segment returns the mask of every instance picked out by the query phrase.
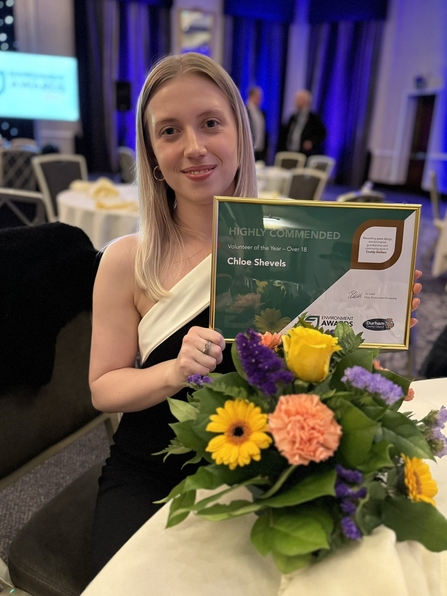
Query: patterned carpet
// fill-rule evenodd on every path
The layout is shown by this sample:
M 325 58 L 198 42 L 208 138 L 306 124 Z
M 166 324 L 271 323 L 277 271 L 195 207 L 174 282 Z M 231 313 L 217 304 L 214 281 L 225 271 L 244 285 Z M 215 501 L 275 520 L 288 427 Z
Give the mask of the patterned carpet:
M 100 426 L 93 430 L 60 453 L 2 492 L 0 499 L 0 557 L 6 561 L 10 542 L 17 531 L 31 516 L 38 509 L 75 478 L 94 464 L 104 460 L 108 452 L 108 443 L 104 427 Z M 423 271 L 422 284 L 423 282 L 422 302 L 417 312 L 419 322 L 412 334 L 410 351 L 398 351 L 381 354 L 380 359 L 382 365 L 402 374 L 416 377 L 423 361 L 434 341 L 447 324 L 447 293 L 445 289 L 447 281 L 447 275 L 435 279 L 430 276 L 431 263 L 427 255 L 436 236 L 436 232 L 432 223 L 430 205 L 426 197 L 407 195 L 401 195 L 387 191 L 387 202 L 404 202 L 419 203 L 423 204 L 417 255 L 417 267 Z M 329 186 L 323 199 L 332 200 L 338 195 L 349 190 L 341 187 Z M 445 210 L 444 203 L 441 210 Z

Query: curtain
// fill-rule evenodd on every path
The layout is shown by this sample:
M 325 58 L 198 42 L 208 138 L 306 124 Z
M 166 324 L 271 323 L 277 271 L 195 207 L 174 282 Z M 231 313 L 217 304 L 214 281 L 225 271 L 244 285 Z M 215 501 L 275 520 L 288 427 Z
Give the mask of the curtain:
M 122 144 L 135 148 L 135 111 L 137 98 L 146 74 L 154 60 L 169 52 L 170 44 L 170 32 L 169 9 L 151 5 L 137 0 L 122 2 L 118 0 L 76 0 L 75 7 L 76 51 L 79 67 L 81 120 L 83 125 L 83 136 L 78 139 L 76 151 L 86 156 L 89 171 L 100 172 L 109 172 L 118 170 L 117 145 Z M 131 95 L 130 100 L 131 110 L 119 113 L 116 108 L 116 81 L 124 81 L 130 83 Z
M 325 153 L 336 159 L 336 182 L 356 187 L 361 185 L 365 178 L 368 162 L 367 142 L 372 113 L 379 54 L 384 22 L 375 20 L 361 22 L 349 21 L 311 25 L 309 41 L 307 87 L 313 93 L 313 108 L 321 117 L 327 128 L 327 135 Z
M 228 45 L 229 50 L 226 55 L 224 66 L 230 74 L 238 87 L 244 99 L 250 86 L 257 85 L 263 89 L 264 97 L 262 107 L 266 115 L 266 129 L 268 136 L 269 162 L 272 161 L 277 142 L 277 137 L 281 121 L 281 110 L 284 92 L 288 38 L 288 24 L 280 22 L 267 21 L 243 17 L 227 17 L 225 23 L 226 32 L 225 37 L 226 41 L 233 40 Z

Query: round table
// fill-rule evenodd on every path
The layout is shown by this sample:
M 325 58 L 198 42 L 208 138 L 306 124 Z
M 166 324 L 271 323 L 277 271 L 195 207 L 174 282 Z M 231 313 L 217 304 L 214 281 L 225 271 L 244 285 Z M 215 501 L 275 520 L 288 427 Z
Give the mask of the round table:
M 113 240 L 119 237 L 137 232 L 139 216 L 137 208 L 138 204 L 138 190 L 136 186 L 131 184 L 115 184 L 116 189 L 120 192 L 118 197 L 93 198 L 88 192 L 82 192 L 71 190 L 65 190 L 57 195 L 59 221 L 81 228 L 89 237 L 94 247 L 100 250 Z

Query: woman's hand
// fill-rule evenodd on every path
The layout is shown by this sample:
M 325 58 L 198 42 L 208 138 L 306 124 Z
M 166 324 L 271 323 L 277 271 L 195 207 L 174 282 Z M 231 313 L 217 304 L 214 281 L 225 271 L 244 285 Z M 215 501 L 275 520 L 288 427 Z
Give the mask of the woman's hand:
M 413 289 L 413 294 L 416 296 L 421 292 L 422 288 L 422 284 L 415 282 L 422 276 L 422 272 L 419 270 L 415 270 Z M 421 300 L 417 297 L 413 297 L 412 302 L 412 311 L 416 310 L 420 304 Z M 416 318 L 412 317 L 410 321 L 410 328 L 416 325 L 419 319 Z
M 175 370 L 177 378 L 180 384 L 186 382 L 188 377 L 194 374 L 206 375 L 214 370 L 217 365 L 221 363 L 223 357 L 222 353 L 225 347 L 225 341 L 222 335 L 213 329 L 193 326 L 183 338 L 182 346 L 175 362 Z

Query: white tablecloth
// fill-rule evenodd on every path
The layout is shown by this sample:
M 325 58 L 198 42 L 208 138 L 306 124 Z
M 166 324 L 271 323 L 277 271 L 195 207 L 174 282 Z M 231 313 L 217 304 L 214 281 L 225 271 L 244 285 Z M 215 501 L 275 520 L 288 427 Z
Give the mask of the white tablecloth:
M 290 171 L 286 169 L 273 166 L 265 166 L 267 167 L 257 169 L 257 175 L 258 188 L 260 192 L 264 191 L 278 193 L 279 195 L 286 196 L 286 192 L 288 188 L 291 175 Z
M 138 595 L 169 596 L 275 596 L 281 591 L 281 596 L 359 596 L 447 596 L 447 553 L 436 554 L 430 553 L 416 542 L 396 543 L 394 533 L 386 527 L 379 527 L 369 536 L 312 567 L 299 571 L 286 586 L 270 557 L 262 558 L 250 543 L 249 534 L 255 515 L 221 522 L 209 522 L 190 515 L 183 523 L 170 529 L 165 529 L 168 504 L 149 520 L 114 557 L 86 589 L 82 596 Z M 419 418 L 432 409 L 437 409 L 447 401 L 447 379 L 413 382 L 416 398 L 404 409 L 411 410 Z M 447 457 L 432 466 L 433 474 L 439 484 L 439 494 L 436 499 L 438 508 L 447 516 Z M 239 489 L 240 498 L 246 497 L 245 489 Z M 236 498 L 236 493 L 232 493 L 231 499 Z
M 123 208 L 115 209 L 99 209 L 96 205 L 96 200 L 87 193 L 70 190 L 63 191 L 57 195 L 59 221 L 76 226 L 84 230 L 89 237 L 95 247 L 99 250 L 103 249 L 110 241 L 119 237 L 136 232 L 138 223 L 138 212 L 131 209 L 138 200 L 138 191 L 136 185 L 126 184 L 117 184 L 116 187 L 121 196 L 112 199 L 116 202 L 129 202 L 129 211 Z M 100 199 L 103 204 L 107 204 L 107 198 Z

